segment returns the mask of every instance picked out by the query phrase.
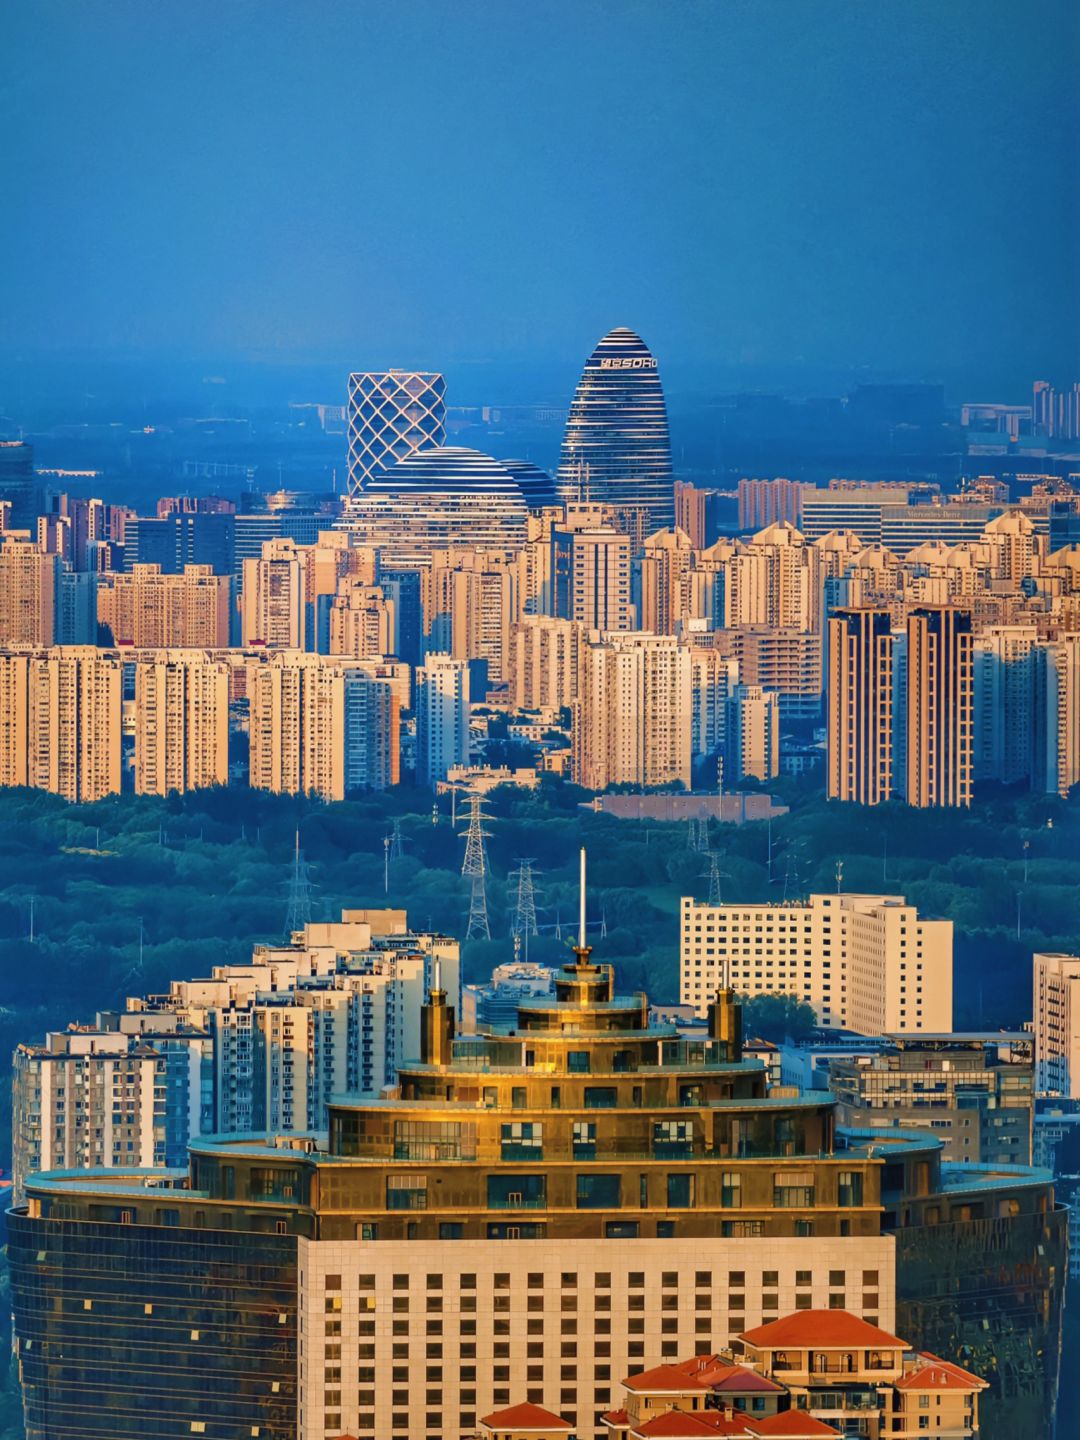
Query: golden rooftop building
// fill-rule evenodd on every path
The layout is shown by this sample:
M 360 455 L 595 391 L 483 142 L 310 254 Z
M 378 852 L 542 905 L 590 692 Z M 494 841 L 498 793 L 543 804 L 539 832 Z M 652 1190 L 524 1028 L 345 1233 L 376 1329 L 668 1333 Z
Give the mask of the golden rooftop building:
M 24 1386 L 28 1440 L 137 1433 L 152 1393 L 158 1440 L 241 1440 L 257 1429 L 260 1440 L 438 1440 L 490 1431 L 517 1439 L 513 1403 L 536 1405 L 571 1424 L 579 1440 L 607 1440 L 612 1381 L 649 1357 L 712 1350 L 794 1311 L 851 1310 L 860 1322 L 894 1333 L 900 1240 L 912 1226 L 920 1254 L 931 1222 L 965 1264 L 959 1277 L 935 1256 L 946 1311 L 924 1323 L 999 1346 L 1026 1401 L 1051 1385 L 1064 1224 L 1043 1171 L 965 1178 L 954 1208 L 933 1139 L 876 1131 L 868 1142 L 836 1133 L 831 1096 L 772 1094 L 764 1067 L 742 1055 L 740 1007 L 729 989 L 711 1001 L 706 1035 L 692 1041 L 653 1019 L 644 994 L 618 995 L 611 966 L 594 962 L 584 929 L 584 892 L 579 942 L 550 994 L 524 998 L 511 1031 L 459 1037 L 433 955 L 417 1062 L 406 1062 L 382 1097 L 331 1096 L 327 1132 L 202 1137 L 191 1142 L 188 1170 L 55 1172 L 26 1180 L 27 1203 L 8 1214 L 18 1359 Z M 992 1244 L 973 1221 L 982 1205 L 1004 1206 Z M 1001 1265 L 1023 1278 L 1001 1290 Z

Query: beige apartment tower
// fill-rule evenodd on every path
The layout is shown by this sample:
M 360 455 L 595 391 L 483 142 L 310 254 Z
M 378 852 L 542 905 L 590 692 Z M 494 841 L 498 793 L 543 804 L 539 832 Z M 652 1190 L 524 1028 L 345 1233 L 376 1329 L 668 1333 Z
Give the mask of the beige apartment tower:
M 810 896 L 805 903 L 769 905 L 728 904 L 713 906 L 683 898 L 680 946 L 680 999 L 704 1016 L 717 987 L 728 985 L 743 995 L 785 994 L 813 1006 L 819 1025 L 875 1036 L 908 1031 L 947 1032 L 952 1029 L 953 922 L 924 919 L 902 896 L 843 894 Z
M 1036 1080 L 1036 1093 L 1043 1096 L 1080 1101 L 1080 956 L 1037 952 L 1033 958 L 1033 1002 Z
M 575 782 L 593 790 L 603 790 L 614 784 L 664 785 L 679 781 L 690 789 L 692 717 L 691 664 L 688 650 L 673 638 L 638 633 L 592 635 L 581 645 L 577 699 L 574 704 L 572 760 Z
M 121 790 L 121 736 L 122 666 L 116 658 L 103 656 L 93 647 L 67 647 L 24 658 L 27 667 L 26 784 L 56 793 L 73 802 L 91 801 Z
M 113 574 L 98 590 L 98 623 L 109 630 L 114 645 L 144 649 L 223 648 L 229 645 L 231 583 L 229 577 L 214 574 L 210 565 L 187 564 L 181 574 L 163 574 L 158 564 L 135 564 L 131 572 Z
M 61 562 L 56 554 L 44 554 L 23 532 L 12 532 L 0 535 L 0 646 L 52 646 L 55 636 L 57 588 Z
M 228 783 L 229 693 L 229 666 L 203 657 L 166 652 L 152 659 L 138 662 L 135 668 L 135 792 L 162 795 Z
M 889 800 L 892 790 L 893 687 L 891 618 L 887 611 L 872 609 L 852 609 L 835 611 L 829 621 L 828 680 L 827 692 L 828 798 L 871 805 Z

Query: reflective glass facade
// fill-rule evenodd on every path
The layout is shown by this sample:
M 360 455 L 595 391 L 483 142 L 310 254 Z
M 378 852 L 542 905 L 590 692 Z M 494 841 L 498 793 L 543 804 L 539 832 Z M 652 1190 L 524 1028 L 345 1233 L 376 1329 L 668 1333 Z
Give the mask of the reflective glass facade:
M 100 1440 L 152 1435 L 161 1440 L 189 1440 L 193 1434 L 295 1440 L 297 1417 L 297 1237 L 183 1228 L 168 1189 L 157 1192 L 155 1223 L 109 1223 L 135 1213 L 117 1196 L 106 1219 L 102 1203 L 89 1207 L 103 1219 L 35 1221 L 15 1212 L 8 1216 L 13 1307 L 23 1388 L 27 1440 L 51 1440 L 63 1436 Z
M 445 438 L 445 379 L 440 373 L 395 371 L 380 373 L 354 373 L 349 376 L 348 389 L 349 493 L 357 494 L 375 473 L 418 450 L 442 445 Z
M 570 410 L 557 477 L 560 496 L 565 502 L 585 499 L 614 506 L 627 530 L 640 542 L 649 533 L 674 524 L 674 493 L 670 444 L 666 408 L 656 360 L 638 335 L 621 327 L 605 335 L 587 361 Z

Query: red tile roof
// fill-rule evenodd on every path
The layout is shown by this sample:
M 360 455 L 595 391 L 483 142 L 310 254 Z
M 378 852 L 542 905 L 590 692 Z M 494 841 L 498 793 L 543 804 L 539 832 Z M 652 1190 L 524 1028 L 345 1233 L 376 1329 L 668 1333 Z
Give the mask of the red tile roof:
M 624 1387 L 635 1392 L 680 1393 L 709 1390 L 709 1386 L 701 1381 L 695 1374 L 690 1373 L 686 1367 L 688 1362 L 680 1364 L 663 1365 L 634 1375 L 623 1381 Z
M 603 1422 L 616 1427 L 624 1427 L 628 1424 L 629 1418 L 626 1409 L 621 1409 L 603 1413 L 600 1418 Z
M 746 1440 L 747 1432 L 745 1424 L 719 1411 L 683 1412 L 672 1410 L 656 1416 L 632 1429 L 631 1434 L 644 1440 L 714 1440 L 718 1437 L 741 1437 Z
M 918 1355 L 919 1367 L 908 1372 L 896 1382 L 896 1388 L 913 1391 L 954 1389 L 964 1391 L 972 1391 L 988 1388 L 988 1382 L 956 1365 L 925 1352 Z
M 740 1338 L 757 1349 L 792 1348 L 883 1348 L 906 1349 L 906 1342 L 844 1310 L 807 1310 L 794 1313 L 746 1332 Z
M 797 1410 L 787 1410 L 770 1416 L 746 1418 L 746 1429 L 751 1436 L 769 1437 L 769 1440 L 823 1440 L 827 1437 L 837 1437 L 841 1432 L 813 1416 Z
M 489 1428 L 500 1431 L 511 1430 L 559 1430 L 569 1433 L 572 1428 L 571 1424 L 559 1416 L 539 1406 L 529 1403 L 521 1403 L 502 1410 L 493 1412 L 481 1418 L 481 1423 Z

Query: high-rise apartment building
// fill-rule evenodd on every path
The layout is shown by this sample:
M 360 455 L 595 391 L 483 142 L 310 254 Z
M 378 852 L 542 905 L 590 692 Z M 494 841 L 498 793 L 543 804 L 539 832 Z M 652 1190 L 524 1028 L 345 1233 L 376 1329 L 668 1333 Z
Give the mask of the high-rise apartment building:
M 906 803 L 920 807 L 971 805 L 973 770 L 973 641 L 971 613 L 949 606 L 933 606 L 913 610 L 908 616 L 906 658 Z
M 96 1024 L 49 1035 L 43 1045 L 20 1045 L 15 1053 L 13 1083 L 13 1166 L 17 1195 L 27 1175 L 38 1170 L 184 1165 L 189 1141 L 198 1134 L 271 1130 L 285 1134 L 325 1128 L 327 1099 L 337 1090 L 376 1097 L 420 1045 L 421 1008 L 437 961 L 454 1010 L 461 1001 L 459 946 L 447 936 L 410 931 L 404 910 L 347 910 L 337 922 L 312 922 L 281 945 L 256 944 L 250 964 L 216 965 L 208 977 L 173 982 L 166 994 L 128 998 L 126 1009 L 98 1014 Z
M 813 543 L 833 531 L 851 531 L 866 544 L 881 544 L 883 540 L 883 511 L 885 507 L 905 507 L 908 501 L 909 487 L 897 484 L 870 485 L 855 482 L 822 488 L 805 487 L 801 499 L 801 530 L 807 541 Z
M 759 532 L 735 550 L 725 566 L 725 603 L 724 622 L 727 627 L 760 626 L 809 630 L 817 628 L 820 606 L 821 553 L 814 547 L 807 546 L 801 533 L 788 523 L 777 523 Z
M 756 531 L 774 524 L 788 523 L 797 528 L 802 525 L 802 503 L 804 492 L 813 489 L 799 482 L 780 477 L 771 479 L 743 478 L 738 483 L 738 524 L 740 531 Z
M 561 618 L 578 621 L 588 629 L 606 632 L 628 631 L 634 628 L 634 612 L 631 600 L 631 538 L 608 524 L 586 527 L 556 527 L 552 534 L 554 602 L 554 613 Z
M 339 800 L 359 789 L 385 789 L 399 778 L 399 699 L 393 683 L 376 673 L 379 662 L 284 651 L 250 667 L 248 678 L 251 787 L 286 793 L 316 794 L 327 800 Z
M 752 779 L 764 782 L 774 778 L 780 773 L 780 709 L 778 694 L 757 685 L 739 684 L 734 686 L 729 700 L 726 727 L 726 755 L 733 780 Z
M 638 334 L 621 327 L 604 336 L 587 361 L 569 413 L 557 477 L 560 495 L 564 501 L 597 501 L 613 507 L 623 528 L 640 544 L 646 535 L 673 524 L 673 479 L 666 407 L 656 361 Z
M 135 793 L 163 795 L 228 784 L 229 698 L 230 666 L 205 655 L 164 651 L 135 664 Z
M 674 638 L 639 633 L 601 635 L 592 631 L 580 646 L 578 690 L 573 709 L 572 765 L 575 782 L 595 791 L 617 784 L 668 785 L 678 781 L 690 789 L 692 714 L 691 663 L 688 650 Z
M 208 1100 L 210 1081 L 210 1038 L 207 1032 L 172 1024 L 150 1033 L 78 1026 L 48 1035 L 43 1045 L 19 1044 L 13 1056 L 12 1091 L 12 1140 L 14 1197 L 20 1200 L 27 1175 L 41 1170 L 83 1170 L 126 1167 L 157 1168 L 184 1164 L 189 1140 L 214 1126 Z
M 1037 759 L 1044 741 L 1038 730 L 1043 677 L 1037 628 L 1033 625 L 985 626 L 973 638 L 973 780 L 994 780 L 1009 785 L 1024 781 L 1034 781 Z
M 0 691 L 8 703 L 0 730 L 0 775 L 9 783 L 49 790 L 73 802 L 91 801 L 121 790 L 121 662 L 90 647 L 62 647 L 41 652 L 0 656 Z
M 381 586 L 357 580 L 342 585 L 330 606 L 329 621 L 329 648 L 331 654 L 367 658 L 382 657 L 396 654 L 397 615 L 395 602 Z
M 822 1027 L 847 1029 L 872 1036 L 910 1031 L 946 1032 L 952 1029 L 952 921 L 923 919 L 901 896 L 844 894 L 818 895 L 804 903 L 775 905 L 730 904 L 711 906 L 683 898 L 680 958 L 680 999 L 703 1015 L 718 986 L 728 983 L 742 995 L 785 994 L 811 1005 Z
M 1036 747 L 1036 762 L 1040 788 L 1051 794 L 1067 795 L 1072 787 L 1080 783 L 1080 633 L 1066 633 L 1047 643 L 1040 653 L 1042 693 L 1044 697 L 1044 733 Z
M 231 581 L 229 576 L 215 574 L 209 565 L 186 565 L 180 574 L 164 573 L 158 564 L 135 564 L 129 572 L 112 574 L 97 587 L 97 621 L 106 629 L 114 645 L 141 648 L 221 648 L 229 645 Z
M 468 661 L 443 653 L 432 653 L 415 672 L 416 758 L 417 784 L 432 786 L 445 779 L 452 767 L 467 766 L 470 758 L 470 682 Z
M 352 373 L 348 380 L 348 459 L 350 496 L 362 491 L 372 476 L 418 450 L 444 445 L 445 438 L 445 379 L 440 373 L 393 370 L 379 373 Z
M 523 615 L 512 629 L 510 640 L 510 692 L 512 709 L 560 709 L 570 706 L 576 697 L 580 662 L 579 655 L 584 628 L 579 622 L 545 615 Z
M 499 684 L 509 678 L 511 628 L 519 616 L 517 567 L 511 558 L 487 551 L 451 550 L 434 552 L 430 569 L 421 573 L 426 648 L 435 653 L 447 653 L 458 659 L 486 661 L 490 682 Z
M 829 647 L 829 670 L 827 692 L 827 797 L 868 805 L 881 803 L 891 798 L 893 782 L 893 646 L 889 611 L 868 609 L 835 610 L 828 623 Z
M 7 647 L 50 646 L 55 642 L 57 591 L 62 570 L 59 555 L 42 552 L 25 533 L 15 532 L 0 534 L 0 644 Z
M 1080 956 L 1037 952 L 1033 960 L 1033 1024 L 1037 1094 L 1080 1101 Z
M 688 611 L 685 577 L 692 567 L 694 556 L 690 537 L 683 531 L 676 528 L 657 532 L 647 537 L 635 568 L 637 584 L 637 617 L 640 628 L 658 634 L 678 634 Z
M 725 656 L 715 649 L 692 645 L 688 647 L 691 671 L 691 746 L 694 757 L 722 756 L 726 750 L 729 706 L 739 683 L 739 662 Z
M 306 648 L 304 554 L 291 539 L 283 538 L 264 543 L 261 557 L 245 559 L 242 566 L 242 643 L 245 647 L 262 646 L 276 650 L 302 650 Z

